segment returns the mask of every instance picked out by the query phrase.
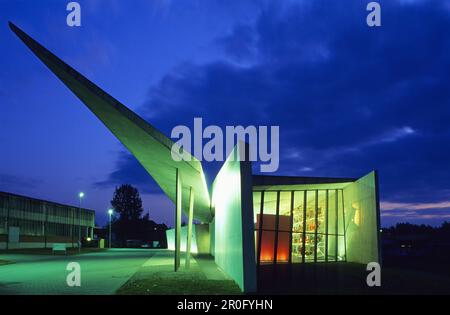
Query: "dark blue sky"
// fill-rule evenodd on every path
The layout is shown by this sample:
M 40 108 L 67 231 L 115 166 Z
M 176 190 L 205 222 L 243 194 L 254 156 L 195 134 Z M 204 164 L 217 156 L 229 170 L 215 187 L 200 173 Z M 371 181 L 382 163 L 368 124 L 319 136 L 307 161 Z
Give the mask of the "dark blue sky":
M 65 23 L 67 1 L 20 1 L 0 0 L 0 190 L 76 205 L 78 190 L 87 193 L 84 205 L 96 210 L 98 223 L 105 223 L 107 210 L 115 186 L 125 182 L 135 185 L 141 190 L 145 208 L 156 221 L 172 222 L 173 206 L 139 165 L 116 139 L 63 84 L 54 77 L 9 30 L 6 21 L 11 20 L 53 52 L 168 135 L 175 124 L 193 125 L 193 117 L 203 117 L 204 124 L 229 125 L 280 125 L 280 175 L 360 177 L 374 169 L 379 169 L 383 226 L 404 221 L 437 225 L 450 218 L 450 6 L 446 1 L 396 0 L 382 1 L 382 28 L 367 28 L 365 6 L 369 1 L 294 1 L 205 1 L 93 0 L 79 1 L 82 8 L 82 27 L 70 29 Z M 205 165 L 209 182 L 213 179 L 218 165 Z

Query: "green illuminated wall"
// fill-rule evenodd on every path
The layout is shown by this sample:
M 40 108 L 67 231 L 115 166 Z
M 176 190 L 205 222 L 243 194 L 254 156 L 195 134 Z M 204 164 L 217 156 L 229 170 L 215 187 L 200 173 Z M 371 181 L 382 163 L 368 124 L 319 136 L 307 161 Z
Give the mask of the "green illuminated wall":
M 213 217 L 213 220 L 209 223 L 209 227 L 210 245 L 210 253 L 213 257 L 215 254 L 215 220 Z
M 377 185 L 376 172 L 372 172 L 367 175 L 359 179 L 355 182 L 349 185 L 344 188 L 344 197 L 346 228 L 346 237 L 347 261 L 361 263 L 376 262 L 380 262 L 379 251 L 379 211 L 377 193 Z
M 209 224 L 197 224 L 192 226 L 195 227 L 195 234 L 197 246 L 198 253 L 203 254 L 209 254 L 210 252 L 210 241 Z
M 191 250 L 191 253 L 210 254 L 209 224 L 194 224 L 192 227 Z M 174 228 L 166 231 L 168 249 L 175 250 L 175 244 L 174 237 L 175 237 Z M 183 253 L 186 251 L 187 235 L 187 226 L 183 226 L 181 229 L 181 237 L 180 249 Z
M 166 230 L 167 243 L 168 249 L 173 250 L 175 250 L 175 229 L 169 229 L 171 230 Z M 187 226 L 183 226 L 181 229 L 181 237 L 180 250 L 183 252 L 187 251 L 186 250 L 187 236 Z M 195 226 L 193 226 L 191 244 L 191 253 L 198 253 L 197 247 L 197 243 L 195 235 Z
M 215 262 L 221 268 L 234 280 L 244 292 L 256 292 L 256 276 L 255 249 L 253 225 L 253 212 L 251 174 L 251 166 L 250 162 L 242 162 L 235 160 L 229 158 L 232 156 L 238 156 L 240 149 L 236 147 L 221 169 L 214 182 L 213 186 L 212 197 L 213 207 L 215 208 L 214 251 Z

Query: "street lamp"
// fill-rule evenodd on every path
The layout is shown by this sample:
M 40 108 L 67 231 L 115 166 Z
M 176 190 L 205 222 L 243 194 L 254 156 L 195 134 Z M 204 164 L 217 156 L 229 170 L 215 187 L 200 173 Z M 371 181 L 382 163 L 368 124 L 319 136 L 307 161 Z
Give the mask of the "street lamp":
M 80 254 L 81 250 L 81 208 L 82 198 L 84 197 L 84 193 L 82 192 L 81 191 L 78 195 L 79 199 L 79 226 L 78 231 L 79 229 L 78 247 L 78 251 Z
M 111 237 L 112 239 L 111 234 L 112 236 L 111 232 L 112 218 L 112 217 L 114 210 L 112 209 L 108 209 L 109 219 L 109 248 L 111 248 L 111 241 L 112 243 Z

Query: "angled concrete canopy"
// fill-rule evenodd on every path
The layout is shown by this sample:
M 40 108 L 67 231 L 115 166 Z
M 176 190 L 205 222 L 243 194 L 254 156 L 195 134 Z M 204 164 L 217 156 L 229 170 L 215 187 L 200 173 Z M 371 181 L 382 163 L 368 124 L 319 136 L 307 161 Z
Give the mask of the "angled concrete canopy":
M 210 198 L 201 162 L 184 150 L 181 155 L 190 158 L 177 162 L 171 157 L 171 150 L 174 142 L 136 114 L 79 73 L 10 22 L 9 25 L 11 29 L 31 50 L 107 127 L 137 159 L 158 184 L 168 197 L 175 203 L 176 199 L 176 169 L 179 169 L 182 185 L 182 209 L 188 216 L 190 187 L 195 187 L 196 192 L 193 217 L 202 222 L 210 222 L 213 215 L 210 208 Z

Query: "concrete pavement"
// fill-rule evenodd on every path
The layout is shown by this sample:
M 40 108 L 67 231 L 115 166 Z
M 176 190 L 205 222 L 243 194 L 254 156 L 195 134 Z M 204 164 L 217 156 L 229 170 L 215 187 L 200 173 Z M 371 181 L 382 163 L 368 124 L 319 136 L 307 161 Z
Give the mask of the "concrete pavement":
M 191 259 L 191 264 L 189 269 L 185 268 L 184 252 L 182 256 L 180 269 L 174 273 L 174 252 L 167 250 L 158 252 L 150 259 L 149 259 L 117 293 L 123 295 L 145 295 L 162 294 L 166 295 L 201 294 L 240 294 L 241 292 L 237 284 L 226 275 L 214 262 L 214 258 L 209 256 L 194 255 Z
M 16 261 L 15 264 L 0 266 L 0 294 L 51 294 L 55 295 L 78 294 L 113 294 L 143 265 L 154 255 L 158 252 L 158 250 L 122 249 L 112 249 L 103 252 L 91 253 L 71 256 L 25 255 L 12 255 L 4 254 L 0 255 L 0 259 Z M 80 264 L 81 270 L 81 287 L 69 287 L 66 282 L 66 277 L 70 272 L 66 270 L 67 264 L 71 262 L 76 262 Z

